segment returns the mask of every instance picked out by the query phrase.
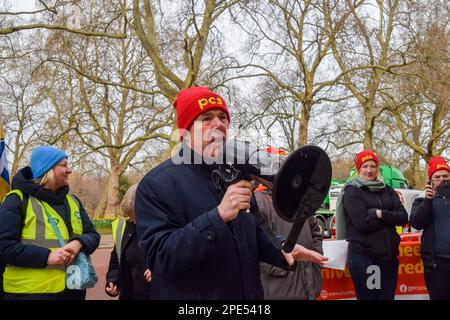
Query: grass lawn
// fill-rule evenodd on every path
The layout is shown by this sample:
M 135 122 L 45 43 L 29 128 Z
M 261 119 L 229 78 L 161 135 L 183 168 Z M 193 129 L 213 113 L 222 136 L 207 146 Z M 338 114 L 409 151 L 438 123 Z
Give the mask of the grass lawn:
M 111 224 L 113 220 L 92 220 L 94 226 L 98 233 L 103 234 L 111 234 L 112 232 Z

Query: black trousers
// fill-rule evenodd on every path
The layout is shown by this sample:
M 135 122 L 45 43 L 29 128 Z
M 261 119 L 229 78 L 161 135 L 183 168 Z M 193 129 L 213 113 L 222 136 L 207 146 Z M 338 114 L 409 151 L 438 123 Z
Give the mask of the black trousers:
M 438 261 L 436 267 L 425 267 L 425 273 L 424 271 L 425 281 L 430 297 L 430 300 L 450 300 L 450 269 L 447 264 L 443 264 Z
M 386 261 L 362 255 L 348 255 L 348 262 L 352 280 L 355 288 L 355 292 L 358 300 L 394 300 L 395 293 L 398 275 L 398 260 Z M 379 283 L 379 288 L 369 287 L 368 283 L 372 277 L 372 267 L 376 267 L 380 274 L 374 274 L 373 276 L 380 276 Z

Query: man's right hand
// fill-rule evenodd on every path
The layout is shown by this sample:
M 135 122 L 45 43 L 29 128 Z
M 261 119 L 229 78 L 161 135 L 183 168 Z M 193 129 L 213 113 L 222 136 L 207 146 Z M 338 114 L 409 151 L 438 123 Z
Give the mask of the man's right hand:
M 252 186 L 250 182 L 245 180 L 241 180 L 234 184 L 229 186 L 221 202 L 218 207 L 219 214 L 222 219 L 225 223 L 232 220 L 236 218 L 240 211 L 241 210 L 245 210 L 250 208 L 250 202 L 252 193 L 251 191 Z
M 424 190 L 425 196 L 425 198 L 429 199 L 433 199 L 436 195 L 436 192 L 432 186 L 431 183 L 427 183 Z

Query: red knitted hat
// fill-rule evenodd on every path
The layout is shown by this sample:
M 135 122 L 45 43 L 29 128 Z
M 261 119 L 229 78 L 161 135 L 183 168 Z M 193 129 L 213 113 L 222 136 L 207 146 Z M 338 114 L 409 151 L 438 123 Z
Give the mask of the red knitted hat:
M 429 164 L 428 173 L 428 177 L 430 180 L 432 176 L 436 171 L 441 170 L 446 170 L 450 172 L 450 168 L 448 164 L 446 162 L 445 158 L 441 157 L 432 157 L 430 160 Z
M 361 167 L 364 162 L 371 160 L 375 161 L 378 166 L 379 164 L 379 160 L 374 151 L 370 150 L 364 150 L 357 155 L 355 159 L 356 167 L 357 171 L 359 172 Z
M 224 111 L 230 121 L 229 112 L 224 99 L 217 94 L 211 91 L 206 87 L 189 87 L 191 88 L 184 89 L 179 92 L 173 104 L 177 113 L 177 125 L 179 129 L 189 129 L 192 124 L 199 115 L 210 110 L 217 109 Z

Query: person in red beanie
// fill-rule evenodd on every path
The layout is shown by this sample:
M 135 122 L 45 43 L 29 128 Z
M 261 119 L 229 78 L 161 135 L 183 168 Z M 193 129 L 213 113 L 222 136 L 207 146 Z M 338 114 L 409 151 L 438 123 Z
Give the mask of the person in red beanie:
M 187 155 L 191 156 L 188 150 L 192 150 L 196 153 L 192 155 L 195 160 L 198 160 L 200 156 L 204 158 L 214 158 L 226 137 L 227 131 L 230 125 L 230 115 L 225 101 L 222 97 L 205 87 L 193 87 L 187 89 L 181 90 L 174 101 L 174 105 L 177 115 L 177 126 L 180 134 L 180 138 L 183 142 L 182 147 L 189 153 L 184 155 L 183 161 L 185 162 L 190 160 Z M 194 162 L 198 165 L 202 160 Z
M 393 300 L 397 282 L 398 258 L 400 238 L 394 227 L 406 225 L 408 219 L 408 215 L 396 191 L 379 179 L 379 160 L 376 154 L 371 150 L 364 150 L 356 156 L 355 163 L 358 174 L 354 179 L 346 183 L 338 200 L 336 211 L 336 219 L 343 217 L 346 222 L 345 239 L 349 242 L 348 249 L 348 264 L 358 300 Z
M 258 206 L 249 203 L 254 202 L 250 182 L 242 180 L 228 187 L 223 196 L 215 189 L 211 174 L 218 164 L 206 162 L 210 158 L 214 158 L 227 135 L 230 119 L 225 100 L 217 94 L 204 87 L 196 87 L 182 90 L 173 102 L 177 113 L 177 123 L 182 140 L 182 147 L 178 154 L 154 168 L 140 182 L 137 190 L 135 203 L 136 223 L 139 244 L 144 253 L 146 265 L 153 273 L 151 291 L 152 299 L 193 299 L 197 300 L 214 299 L 263 299 L 259 265 L 260 260 L 288 270 L 295 260 L 306 260 L 322 264 L 326 259 L 316 252 L 297 245 L 290 254 L 282 253 L 280 245 L 276 245 L 256 222 L 252 212 L 239 213 L 248 209 L 253 210 Z M 196 161 L 180 161 L 193 157 Z
M 364 150 L 357 155 L 355 159 L 356 170 L 360 176 L 367 180 L 371 181 L 376 179 L 378 175 L 379 160 L 376 154 L 371 150 Z
M 427 199 L 432 199 L 436 197 L 436 192 L 439 186 L 444 182 L 450 180 L 450 168 L 446 161 L 444 157 L 432 157 L 429 162 L 428 175 L 429 180 L 425 188 L 425 195 Z
M 411 226 L 419 230 L 423 229 L 421 237 L 421 256 L 425 269 L 424 275 L 426 284 L 431 300 L 450 300 L 450 204 L 448 200 L 450 197 L 450 168 L 444 157 L 432 157 L 429 162 L 428 175 L 429 180 L 424 188 L 425 198 L 419 206 L 413 209 L 410 219 Z

